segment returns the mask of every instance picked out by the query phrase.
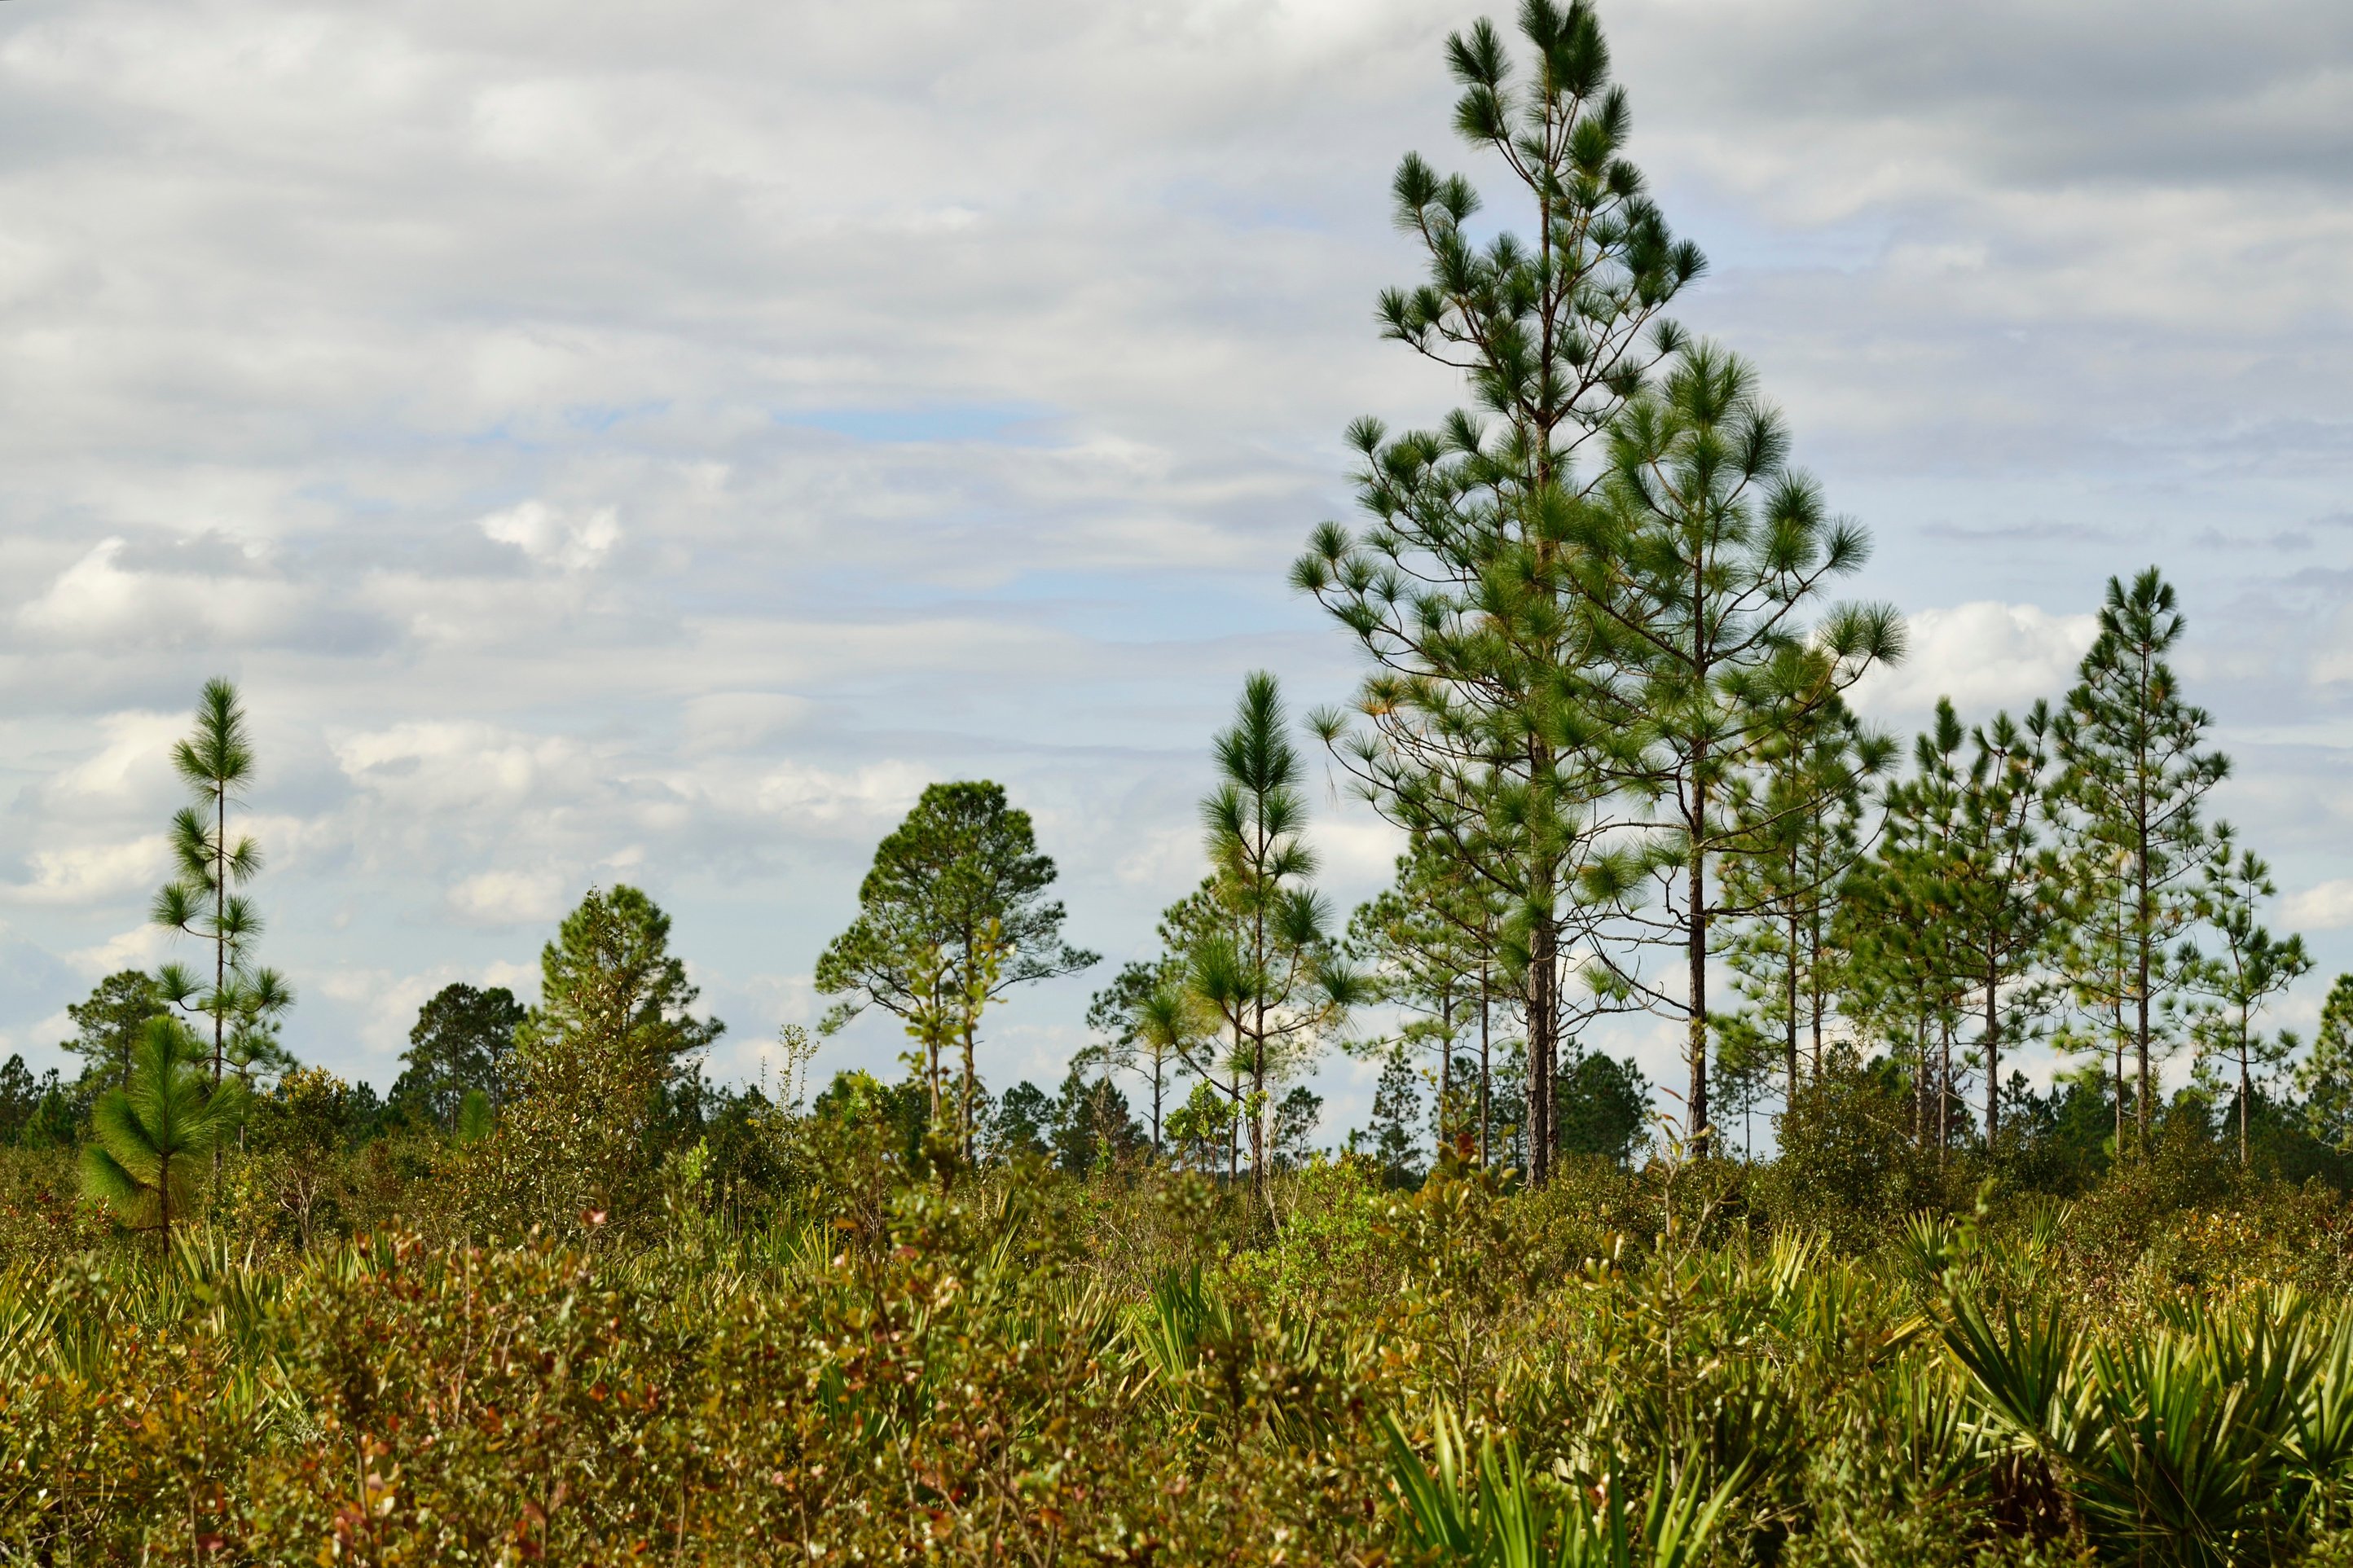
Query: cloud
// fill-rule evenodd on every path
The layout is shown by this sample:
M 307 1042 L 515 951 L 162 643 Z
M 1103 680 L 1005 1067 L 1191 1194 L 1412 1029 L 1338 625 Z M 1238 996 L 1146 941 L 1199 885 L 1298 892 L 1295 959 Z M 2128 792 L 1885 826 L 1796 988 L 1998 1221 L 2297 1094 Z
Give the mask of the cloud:
M 996 777 L 1035 813 L 1063 872 L 1076 941 L 1124 952 L 1196 876 L 1202 753 L 1244 668 L 1277 668 L 1302 709 L 1340 698 L 1361 675 L 1347 640 L 1282 582 L 1309 527 L 1351 509 L 1346 420 L 1434 421 L 1461 389 L 1370 326 L 1378 289 L 1416 279 L 1386 190 L 1409 147 L 1482 183 L 1489 223 L 1523 223 L 1493 164 L 1452 142 L 1441 39 L 1482 10 L 1461 0 L 1204 0 L 1137 7 L 1036 0 L 932 11 L 693 1 L 659 12 L 307 7 L 284 0 L 111 0 L 95 6 L 0 5 L 0 87 L 13 153 L 0 171 L 0 673 L 5 872 L 58 1008 L 91 967 L 155 961 L 142 859 L 181 797 L 167 752 L 205 677 L 238 678 L 256 720 L 266 953 L 304 989 L 289 1037 L 305 1054 L 378 1071 L 431 985 L 522 964 L 588 880 L 624 873 L 657 890 L 742 1039 L 765 1038 L 853 899 L 874 841 L 934 778 Z M 1876 717 L 1908 724 L 1947 690 L 1971 718 L 2064 689 L 2107 574 L 2165 561 L 2193 616 L 2181 667 L 2222 723 L 2274 726 L 2242 829 L 2306 846 L 2317 881 L 2353 808 L 2353 684 L 2342 681 L 2353 530 L 2327 529 L 2353 466 L 2353 216 L 2347 205 L 2353 13 L 2327 0 L 1888 8 L 1854 0 L 1626 0 L 1606 15 L 1651 188 L 1714 265 L 1678 312 L 1753 359 L 1828 494 L 1879 542 L 1858 591 L 1911 613 L 1915 657 L 1858 694 Z M 1385 878 L 1394 842 L 1345 811 L 1314 828 L 1341 900 Z M 1015 1017 L 1022 1053 L 1058 1050 L 1078 1015 L 1062 996 Z
M 1907 616 L 1908 648 L 1903 663 L 1869 671 L 1852 694 L 1856 710 L 1877 720 L 1910 719 L 1932 710 L 1938 697 L 1949 695 L 1967 723 L 1990 717 L 1995 708 L 2021 708 L 2043 698 L 2057 701 L 2073 683 L 2075 668 L 2097 632 L 2094 615 L 2055 616 L 2036 605 L 1986 601 L 1918 611 Z
M 128 842 L 63 848 L 38 848 L 29 856 L 29 879 L 5 887 L 5 896 L 20 902 L 77 904 L 154 889 L 171 872 L 169 840 L 160 834 Z
M 65 955 L 74 969 L 92 979 L 127 969 L 153 967 L 160 963 L 188 959 L 192 950 L 187 939 L 151 923 L 141 923 Z
M 535 500 L 485 516 L 479 523 L 484 535 L 494 541 L 516 546 L 535 562 L 570 571 L 586 570 L 601 563 L 622 536 L 616 512 L 610 506 L 568 515 Z
M 2335 879 L 2288 895 L 2282 909 L 2290 923 L 2308 931 L 2336 931 L 2353 927 L 2353 879 Z
M 135 644 L 177 647 L 216 640 L 269 643 L 282 639 L 302 628 L 309 619 L 305 595 L 292 585 L 240 574 L 170 573 L 125 568 L 126 540 L 114 536 L 101 541 L 54 579 L 46 591 L 18 609 L 16 620 L 21 632 L 52 642 L 68 641 L 86 647 Z
M 450 889 L 448 901 L 453 915 L 468 923 L 480 925 L 513 925 L 551 922 L 564 912 L 569 889 L 562 875 L 547 870 L 518 871 L 489 871 L 463 879 Z

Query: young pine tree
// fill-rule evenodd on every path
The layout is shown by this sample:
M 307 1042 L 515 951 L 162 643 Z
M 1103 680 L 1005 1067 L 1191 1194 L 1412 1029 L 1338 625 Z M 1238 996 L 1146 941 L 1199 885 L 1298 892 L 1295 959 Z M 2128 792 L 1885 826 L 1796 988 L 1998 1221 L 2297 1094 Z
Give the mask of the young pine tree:
M 1912 1068 L 1914 1141 L 1942 1151 L 1948 1146 L 1955 1085 L 1952 1043 L 1967 1001 L 1966 959 L 1957 941 L 1955 867 L 1959 851 L 1964 805 L 1960 755 L 1967 736 L 1949 701 L 1939 701 L 1932 728 L 1915 738 L 1912 773 L 1884 788 L 1874 854 L 1849 876 L 1838 916 L 1848 986 L 1841 1005 L 1864 1035 Z
M 2233 834 L 2227 824 L 2218 824 L 2200 894 L 2199 916 L 2215 933 L 2212 951 L 2199 955 L 2189 970 L 2189 985 L 2196 996 L 2190 1034 L 2203 1058 L 2234 1068 L 2237 1080 L 2237 1131 L 2241 1164 L 2248 1164 L 2250 1111 L 2258 1073 L 2275 1070 L 2289 1054 L 2291 1037 L 2267 1037 L 2255 1024 L 2263 1007 L 2311 969 L 2313 962 L 2298 935 L 2278 940 L 2258 921 L 2258 906 L 2277 894 L 2268 865 L 2249 850 L 2233 858 Z
M 2136 1103 L 2139 1142 L 2146 1148 L 2157 1096 L 2156 1057 L 2166 1039 L 2166 1001 L 2179 995 L 2193 972 L 2179 943 L 2198 917 L 2201 873 L 2209 854 L 2200 812 L 2204 796 L 2229 774 L 2229 759 L 2204 747 L 2211 716 L 2184 700 L 2168 658 L 2185 628 L 2174 590 L 2152 566 L 2127 584 L 2110 578 L 2094 642 L 2080 665 L 2079 680 L 2052 725 L 2071 831 L 2068 857 L 2080 898 L 2095 910 L 2070 945 L 2066 965 L 2080 1006 L 2118 1031 L 2117 1053 L 2129 1047 L 2137 1068 Z
M 20 1054 L 13 1053 L 0 1066 L 0 1147 L 15 1147 L 19 1143 L 36 1114 L 40 1100 L 40 1089 Z
M 457 1131 L 467 1098 L 480 1093 L 490 1113 L 509 1101 L 519 1088 L 520 1068 L 515 1058 L 516 1036 L 529 1011 L 504 987 L 480 988 L 459 982 L 446 986 L 424 1004 L 409 1034 L 410 1047 L 401 1055 L 405 1067 L 387 1095 L 389 1105 L 429 1121 L 446 1134 Z
M 60 1043 L 60 1049 L 84 1058 L 83 1082 L 92 1086 L 128 1087 L 133 1054 L 149 1019 L 169 1014 L 170 1004 L 154 978 L 139 970 L 125 970 L 105 977 L 84 1001 L 68 1005 L 66 1011 L 77 1032 L 74 1038 Z
M 2312 1049 L 2294 1071 L 2295 1089 L 2303 1101 L 2306 1127 L 2316 1140 L 2339 1152 L 2353 1152 L 2353 973 L 2337 975 L 2325 1001 Z
M 230 832 L 228 811 L 251 784 L 256 763 L 245 713 L 236 688 L 225 679 L 213 679 L 201 691 L 194 731 L 173 748 L 173 765 L 194 799 L 174 816 L 170 837 L 178 873 L 155 896 L 151 917 L 157 923 L 209 944 L 209 981 L 176 964 L 164 966 L 158 984 L 170 1002 L 210 1023 L 210 1076 L 217 1085 L 235 1053 L 266 1061 L 277 1055 L 269 1024 L 292 1005 L 292 994 L 276 971 L 251 965 L 251 947 L 262 931 L 262 921 L 248 899 L 237 891 L 262 869 L 262 853 L 252 837 Z
M 1391 1182 L 1408 1185 L 1419 1178 L 1420 1079 L 1412 1067 L 1402 1044 L 1395 1044 L 1388 1054 L 1377 1084 L 1366 1139 L 1370 1152 Z
M 1106 1068 L 1133 1074 L 1142 1084 L 1148 1098 L 1151 1148 L 1156 1156 L 1164 1150 L 1164 1115 L 1168 1096 L 1197 1051 L 1188 1049 L 1199 1034 L 1199 1014 L 1186 986 L 1182 963 L 1166 956 L 1156 963 L 1132 962 L 1123 967 L 1109 984 L 1092 998 L 1085 1022 L 1097 1037 Z
M 1311 887 L 1316 861 L 1304 838 L 1306 816 L 1302 764 L 1289 736 L 1276 679 L 1259 671 L 1247 678 L 1233 724 L 1213 744 L 1219 779 L 1201 808 L 1214 896 L 1226 917 L 1188 955 L 1195 991 L 1218 1013 L 1229 1034 L 1240 1109 L 1247 1127 L 1253 1183 L 1261 1183 L 1268 1169 L 1268 1136 L 1275 1087 L 1308 1068 L 1318 1047 L 1364 994 L 1364 983 L 1342 960 L 1331 937 L 1328 907 Z
M 83 1189 L 91 1199 L 106 1203 L 127 1226 L 155 1233 L 161 1247 L 167 1247 L 172 1226 L 195 1216 L 207 1167 L 243 1114 L 247 1096 L 237 1081 L 209 1082 L 203 1068 L 204 1047 L 177 1019 L 160 1016 L 147 1020 L 133 1048 L 128 1084 L 102 1094 L 92 1109 L 93 1142 L 83 1148 L 80 1169 Z
M 1487 943 L 1496 913 L 1482 884 L 1463 876 L 1452 857 L 1434 852 L 1427 840 L 1419 840 L 1398 860 L 1394 885 L 1358 909 L 1350 921 L 1348 947 L 1365 970 L 1369 995 L 1395 1004 L 1408 1015 L 1400 1040 L 1410 1049 L 1429 1048 L 1439 1059 L 1436 1146 L 1442 1151 L 1472 1121 L 1484 1120 L 1489 1072 L 1482 1065 L 1475 1098 L 1464 1095 L 1453 1079 L 1452 1067 L 1476 1020 L 1484 1018 L 1485 981 L 1493 956 Z M 1482 1060 L 1487 1046 L 1481 1027 Z

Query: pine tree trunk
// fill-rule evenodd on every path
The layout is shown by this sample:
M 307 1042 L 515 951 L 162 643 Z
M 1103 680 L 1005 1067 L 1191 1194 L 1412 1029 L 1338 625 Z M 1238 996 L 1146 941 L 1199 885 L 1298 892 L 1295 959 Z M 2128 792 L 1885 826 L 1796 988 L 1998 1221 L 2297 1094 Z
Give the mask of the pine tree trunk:
M 1786 1091 L 1788 1100 L 1793 1101 L 1797 1091 L 1799 1063 L 1799 1032 L 1798 1005 L 1799 986 L 1798 963 L 1799 922 L 1797 911 L 1793 907 L 1788 920 L 1788 948 L 1786 955 Z
M 1988 1079 L 1986 1096 L 1986 1143 L 1989 1155 L 1993 1152 L 1999 1127 L 1999 1085 L 2000 1032 L 1998 1005 L 1998 971 L 1989 955 L 1984 998 L 1984 1021 Z
M 1940 1037 L 1937 1078 L 1937 1100 L 1936 1126 L 1938 1165 L 1943 1166 L 1949 1143 L 1949 1128 L 1952 1096 L 1951 1058 L 1951 1023 L 1947 1018 L 1940 1022 Z
M 976 1082 L 976 1061 L 975 1019 L 968 1013 L 965 1020 L 962 1034 L 963 1068 L 959 1110 L 960 1145 L 964 1160 L 969 1164 L 975 1157 L 974 1110 Z
M 1930 1059 L 1926 1043 L 1926 1026 L 1924 1021 L 1918 1026 L 1913 1044 L 1914 1048 L 1915 1083 L 1913 1098 L 1913 1132 L 1915 1149 L 1926 1147 L 1928 1121 L 1927 1108 L 1930 1080 Z
M 1234 1044 L 1235 1059 L 1229 1070 L 1229 1092 L 1232 1113 L 1229 1131 L 1229 1184 L 1238 1183 L 1239 1173 L 1240 1121 L 1243 1109 L 1241 1090 L 1241 1050 L 1242 1030 L 1238 1010 L 1234 1024 Z
M 2127 1085 L 2126 1071 L 2126 1039 L 2119 1008 L 2113 1035 L 2114 1044 L 2114 1069 L 2116 1101 L 2116 1157 L 2120 1162 L 2127 1153 L 2126 1117 Z
M 2146 1153 L 2149 1141 L 2153 1106 L 2150 1053 L 2150 951 L 2155 931 L 2150 883 L 2149 850 L 2148 760 L 2142 731 L 2137 731 L 2134 780 L 2136 784 L 2135 860 L 2137 896 L 2135 935 L 2137 1027 L 2136 1037 L 2138 1092 L 2136 1109 L 2141 1149 Z M 2140 650 L 2140 682 L 2137 689 L 2138 711 L 2145 716 L 2152 708 L 2150 654 L 2144 646 Z
M 1264 888 L 1254 900 L 1253 931 L 1254 985 L 1252 1048 L 1250 1059 L 1251 1096 L 1249 1111 L 1253 1190 L 1263 1190 L 1265 1177 L 1264 1136 L 1264 1104 L 1266 1072 L 1266 1005 L 1267 945 L 1264 922 Z M 1257 861 L 1259 881 L 1265 882 L 1263 868 L 1268 847 L 1263 830 L 1263 804 L 1257 816 L 1260 833 Z
M 1707 1152 L 1705 1139 L 1710 1128 L 1707 1047 L 1706 972 L 1707 925 L 1704 908 L 1704 862 L 1696 832 L 1693 837 L 1688 879 L 1688 1058 L 1687 1133 L 1702 1154 Z
M 2239 1150 L 2242 1169 L 2249 1165 L 2249 1101 L 2251 1094 L 2250 1042 L 2245 1020 L 2242 1016 L 2241 1023 L 2239 1047 L 2240 1082 L 2239 1087 Z
M 1535 1185 L 1544 1186 L 1551 1178 L 1551 1150 L 1554 1140 L 1553 1106 L 1558 1021 L 1553 999 L 1556 931 L 1548 910 L 1535 921 L 1532 930 L 1526 993 L 1528 997 L 1528 1105 L 1526 1116 L 1530 1175 Z
M 1448 980 L 1449 990 L 1441 995 L 1441 1060 L 1439 1079 L 1437 1110 L 1434 1117 L 1436 1156 L 1442 1159 L 1448 1146 L 1448 1120 L 1452 1048 L 1451 1031 L 1451 978 Z
M 1482 961 L 1481 973 L 1479 1112 L 1480 1116 L 1480 1154 L 1482 1169 L 1492 1169 L 1490 1089 L 1491 1085 L 1490 1050 L 1490 1005 L 1488 987 L 1489 979 L 1486 963 Z
M 215 1040 L 212 1067 L 214 1086 L 217 1089 L 223 1075 L 225 1047 L 225 1020 L 220 1002 L 225 990 L 227 940 L 225 931 L 226 872 L 226 784 L 216 787 L 216 805 L 214 938 L 216 949 L 216 985 L 212 995 Z

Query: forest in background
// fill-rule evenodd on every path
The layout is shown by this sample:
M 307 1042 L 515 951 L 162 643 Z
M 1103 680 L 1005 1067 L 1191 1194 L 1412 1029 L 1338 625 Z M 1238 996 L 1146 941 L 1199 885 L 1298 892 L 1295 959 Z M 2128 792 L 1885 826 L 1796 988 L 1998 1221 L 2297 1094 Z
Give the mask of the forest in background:
M 1428 430 L 1356 424 L 1357 520 L 1315 529 L 1291 577 L 1362 654 L 1359 689 L 1294 720 L 1273 673 L 1250 675 L 1211 748 L 1202 880 L 1163 913 L 1154 955 L 1104 974 L 1061 1080 L 991 1087 L 978 1070 L 990 1009 L 1015 987 L 1086 972 L 1029 816 L 987 780 L 934 784 L 877 849 L 853 918 L 816 960 L 823 1021 L 781 1031 L 775 1079 L 714 1085 L 701 1062 L 716 1038 L 659 906 L 634 886 L 591 889 L 543 950 L 539 995 L 455 984 L 426 1003 L 385 1091 L 294 1061 L 280 1041 L 295 989 L 265 962 L 264 852 L 241 822 L 260 760 L 236 687 L 212 681 L 169 763 L 189 791 L 152 915 L 184 957 L 111 976 L 70 1009 L 76 1076 L 0 1063 L 0 1561 L 752 1561 L 881 1559 L 1554 1563 L 2353 1561 L 2353 975 L 2338 979 L 2309 1042 L 2270 1017 L 2313 960 L 2267 924 L 2273 870 L 2209 805 L 2231 768 L 2173 671 L 2187 623 L 2158 568 L 2112 578 L 2073 685 L 2018 714 L 1936 714 L 1908 744 L 1858 718 L 1847 694 L 1905 650 L 1894 609 L 1831 596 L 1868 558 L 1868 532 L 1833 510 L 1746 363 L 1666 314 L 1704 269 L 1623 155 L 1630 118 L 1591 9 L 1526 0 L 1514 42 L 1485 23 L 1449 40 L 1458 133 L 1503 170 L 1500 199 L 1409 154 L 1392 195 L 1427 276 L 1380 299 L 1382 332 L 1461 379 L 1466 405 Z M 1391 888 L 1345 914 L 1320 893 L 1306 782 L 1317 751 L 1406 842 Z M 811 1072 L 818 1038 L 872 1011 L 904 1028 L 903 1075 Z M 1585 1043 L 1608 1018 L 1638 1013 L 1681 1031 L 1684 1071 L 1667 1086 Z M 1335 1051 L 1379 1064 L 1370 1123 L 1329 1131 L 1307 1079 Z M 2047 1089 L 2016 1066 L 2046 1047 L 2067 1065 Z

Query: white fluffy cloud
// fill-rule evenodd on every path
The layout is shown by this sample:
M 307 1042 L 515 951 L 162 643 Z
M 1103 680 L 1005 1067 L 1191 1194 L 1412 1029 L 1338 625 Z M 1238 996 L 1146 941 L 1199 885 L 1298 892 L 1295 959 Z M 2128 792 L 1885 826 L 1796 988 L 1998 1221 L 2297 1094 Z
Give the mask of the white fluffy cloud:
M 572 571 L 585 570 L 604 561 L 622 534 L 614 508 L 597 508 L 580 514 L 566 514 L 536 499 L 484 517 L 479 524 L 486 536 L 494 541 L 518 547 L 533 561 Z
M 2353 926 L 2353 879 L 2335 879 L 2290 894 L 2284 901 L 2284 911 L 2289 921 L 2306 930 L 2334 931 Z
M 2094 615 L 2054 615 L 2034 605 L 1982 601 L 1955 606 L 1921 609 L 1907 616 L 1908 649 L 1902 663 L 1868 671 L 1853 695 L 1857 710 L 1875 719 L 1917 724 L 1941 697 L 1950 697 L 1966 722 L 1977 721 L 1999 708 L 2021 709 L 2044 699 L 2056 702 L 2073 683 L 2075 668 L 2097 631 Z
M 28 858 L 31 875 L 24 882 L 5 888 L 4 896 L 21 902 L 73 905 L 118 900 L 131 895 L 151 892 L 173 873 L 170 845 L 163 835 L 152 835 L 127 842 L 35 849 Z

